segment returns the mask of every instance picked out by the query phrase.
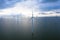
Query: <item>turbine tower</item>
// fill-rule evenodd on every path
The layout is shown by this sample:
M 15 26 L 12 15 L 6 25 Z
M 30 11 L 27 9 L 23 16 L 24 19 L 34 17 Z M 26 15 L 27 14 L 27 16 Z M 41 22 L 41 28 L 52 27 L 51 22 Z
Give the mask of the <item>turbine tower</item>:
M 32 40 L 33 40 L 34 32 L 34 20 L 33 11 L 33 7 L 32 10 Z

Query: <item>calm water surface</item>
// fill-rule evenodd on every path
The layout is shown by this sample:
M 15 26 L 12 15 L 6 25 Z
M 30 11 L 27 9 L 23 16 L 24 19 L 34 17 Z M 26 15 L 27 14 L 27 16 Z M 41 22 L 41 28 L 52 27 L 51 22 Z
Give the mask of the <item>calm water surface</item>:
M 19 18 L 15 17 L 8 18 L 2 17 L 0 17 L 0 40 L 60 40 L 60 17 L 37 17 L 33 19 L 34 21 L 33 22 L 34 28 L 33 31 L 34 29 L 33 33 L 33 37 L 32 34 L 32 18 L 24 18 L 26 17 L 22 18 L 18 17 Z

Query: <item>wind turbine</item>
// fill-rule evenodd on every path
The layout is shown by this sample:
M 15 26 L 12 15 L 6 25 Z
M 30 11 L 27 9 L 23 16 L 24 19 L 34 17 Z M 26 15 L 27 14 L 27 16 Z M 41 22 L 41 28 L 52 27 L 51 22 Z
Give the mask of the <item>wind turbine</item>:
M 33 11 L 33 7 L 32 10 L 32 40 L 33 40 L 34 32 L 34 18 Z

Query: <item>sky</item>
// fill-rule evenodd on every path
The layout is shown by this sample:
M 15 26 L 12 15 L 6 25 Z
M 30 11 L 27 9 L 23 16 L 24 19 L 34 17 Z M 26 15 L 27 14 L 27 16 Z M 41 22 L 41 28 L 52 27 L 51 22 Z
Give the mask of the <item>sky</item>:
M 45 12 L 49 12 L 53 11 L 56 12 L 54 10 L 58 11 L 57 10 L 59 11 L 60 9 L 60 0 L 0 0 L 0 15 L 1 15 L 5 14 L 3 15 L 8 14 L 17 14 L 21 13 L 27 16 L 28 15 L 32 16 L 31 15 L 32 11 L 33 11 L 35 15 L 39 15 L 36 13 Z
M 53 10 L 60 9 L 60 0 L 41 0 L 43 1 L 39 1 L 39 3 L 38 3 L 40 7 L 38 7 L 42 10 L 47 11 Z

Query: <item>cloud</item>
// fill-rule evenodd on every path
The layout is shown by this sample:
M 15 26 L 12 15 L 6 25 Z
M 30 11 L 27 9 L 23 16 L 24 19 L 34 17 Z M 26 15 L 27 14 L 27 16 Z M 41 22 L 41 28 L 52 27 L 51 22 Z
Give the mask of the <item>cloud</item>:
M 59 0 L 41 0 L 41 3 L 46 3 L 57 2 Z
M 0 0 L 0 9 L 3 9 L 12 7 L 18 2 L 25 1 L 23 0 Z
M 38 6 L 34 5 L 37 3 L 33 0 L 27 0 L 25 1 L 16 3 L 14 6 L 15 7 L 7 8 L 6 8 L 2 10 L 0 10 L 0 15 L 4 15 L 17 14 L 21 14 L 21 13 L 26 16 L 31 16 L 32 14 L 32 10 L 35 12 L 35 9 L 38 9 L 36 7 Z M 34 9 L 32 9 L 32 8 L 33 8 Z
M 36 11 L 48 11 L 53 10 L 60 9 L 60 0 L 0 0 L 0 11 L 2 9 L 14 7 L 16 3 L 20 2 L 18 3 L 22 4 L 20 6 L 24 5 L 22 6 L 33 9 Z
M 10 15 L 10 14 L 22 14 L 26 16 L 30 16 L 31 17 L 32 16 L 32 10 L 35 17 L 38 16 L 38 15 L 40 16 L 42 16 L 42 15 L 39 15 L 39 13 L 42 13 L 42 12 L 47 11 L 49 13 L 54 10 L 60 9 L 60 4 L 59 5 L 60 1 L 57 1 L 57 2 L 52 2 L 52 3 L 48 2 L 47 3 L 41 3 L 41 2 L 40 3 L 37 0 L 24 0 L 19 2 L 18 1 L 14 1 L 18 3 L 15 3 L 12 6 L 14 6 L 14 7 L 11 7 L 10 6 L 6 8 L 3 8 L 3 10 L 2 9 L 0 9 L 0 15 Z M 10 1 L 8 3 L 6 2 L 7 5 Z M 55 14 L 52 14 L 55 15 Z M 46 16 L 48 16 L 46 15 Z M 12 2 L 13 2 L 13 1 Z M 54 13 L 54 12 L 53 12 Z M 51 16 L 51 15 L 50 15 Z
M 60 9 L 60 0 L 37 0 L 38 8 L 39 10 L 43 11 L 47 11 Z

